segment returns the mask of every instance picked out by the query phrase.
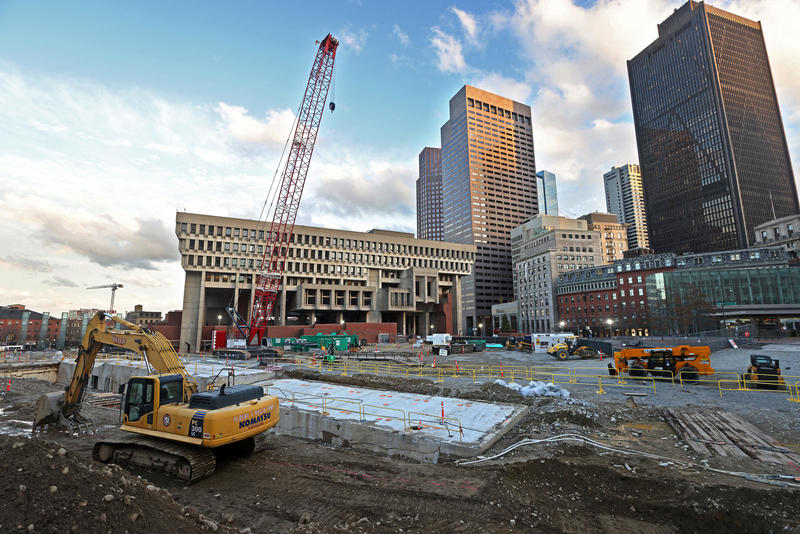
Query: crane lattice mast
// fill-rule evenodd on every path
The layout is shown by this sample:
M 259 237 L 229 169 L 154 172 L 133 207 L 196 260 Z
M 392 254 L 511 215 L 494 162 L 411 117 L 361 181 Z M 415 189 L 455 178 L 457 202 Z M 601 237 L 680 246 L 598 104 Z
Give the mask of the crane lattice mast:
M 295 124 L 275 204 L 273 217 L 267 234 L 265 250 L 261 265 L 261 272 L 256 275 L 254 300 L 247 331 L 248 344 L 259 343 L 267 322 L 274 307 L 282 277 L 302 194 L 334 70 L 335 55 L 340 42 L 329 33 L 320 43 L 311 71 Z

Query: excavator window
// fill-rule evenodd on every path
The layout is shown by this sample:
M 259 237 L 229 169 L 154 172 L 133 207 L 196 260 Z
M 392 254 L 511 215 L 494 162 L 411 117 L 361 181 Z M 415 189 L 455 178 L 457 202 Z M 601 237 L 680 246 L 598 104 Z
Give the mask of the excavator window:
M 128 420 L 132 422 L 138 421 L 144 415 L 153 412 L 154 406 L 154 381 L 151 379 L 131 379 L 128 386 L 128 392 L 125 407 L 125 413 L 128 417 Z
M 183 384 L 181 375 L 174 375 L 174 376 L 162 378 L 160 381 L 159 404 L 162 405 L 181 402 L 183 397 Z

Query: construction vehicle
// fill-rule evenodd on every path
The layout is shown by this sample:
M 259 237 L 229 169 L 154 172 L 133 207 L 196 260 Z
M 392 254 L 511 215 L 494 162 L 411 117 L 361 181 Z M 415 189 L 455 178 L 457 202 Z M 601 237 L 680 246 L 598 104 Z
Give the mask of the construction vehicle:
M 598 357 L 598 352 L 594 349 L 586 345 L 580 345 L 566 342 L 562 342 L 552 345 L 547 349 L 547 353 L 562 361 L 566 360 L 571 356 L 578 356 L 582 359 L 590 359 Z
M 644 377 L 648 375 L 659 377 L 680 377 L 685 380 L 697 380 L 699 376 L 713 375 L 714 371 L 710 363 L 710 347 L 681 345 L 676 347 L 638 348 L 627 348 L 614 352 L 614 362 L 608 364 L 609 374 L 613 376 L 625 373 L 633 377 Z
M 785 389 L 785 382 L 781 372 L 779 360 L 774 359 L 767 355 L 757 354 L 750 354 L 750 364 L 742 378 L 745 388 L 756 387 L 754 388 Z
M 196 380 L 189 374 L 169 341 L 160 333 L 99 311 L 89 322 L 78 352 L 74 374 L 64 391 L 45 394 L 39 400 L 33 426 L 35 432 L 51 424 L 62 426 L 72 433 L 93 426 L 80 412 L 96 357 L 101 348 L 111 346 L 127 349 L 141 355 L 152 374 L 131 377 L 124 389 L 121 430 L 131 433 L 130 437 L 95 442 L 92 458 L 101 461 L 135 465 L 151 469 L 160 469 L 172 476 L 192 482 L 213 474 L 216 462 L 213 450 L 226 445 L 239 444 L 251 453 L 264 449 L 268 430 L 279 422 L 279 406 L 277 397 L 265 395 L 262 387 L 254 385 L 224 385 L 216 390 L 199 392 Z M 114 324 L 122 326 L 124 330 L 114 329 Z
M 240 335 L 245 339 L 248 345 L 266 344 L 263 339 L 282 281 L 288 255 L 293 243 L 293 231 L 301 199 L 329 89 L 334 76 L 334 67 L 339 41 L 329 33 L 319 44 L 292 132 L 287 142 L 287 156 L 280 178 L 276 177 L 270 190 L 276 192 L 271 207 L 273 214 L 266 236 L 260 272 L 256 276 L 253 302 L 248 321 L 232 306 L 225 307 Z M 331 101 L 328 106 L 332 113 L 336 105 Z

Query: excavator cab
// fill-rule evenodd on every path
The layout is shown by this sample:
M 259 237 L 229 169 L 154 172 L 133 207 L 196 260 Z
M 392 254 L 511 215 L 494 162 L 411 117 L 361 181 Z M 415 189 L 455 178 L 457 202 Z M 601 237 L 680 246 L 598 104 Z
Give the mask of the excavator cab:
M 164 405 L 183 402 L 183 377 L 177 373 L 172 375 L 160 375 L 145 377 L 134 377 L 129 380 L 126 393 L 124 408 L 125 424 L 140 423 L 135 426 L 152 426 L 154 413 L 158 412 L 159 407 Z M 142 423 L 142 418 L 146 419 Z

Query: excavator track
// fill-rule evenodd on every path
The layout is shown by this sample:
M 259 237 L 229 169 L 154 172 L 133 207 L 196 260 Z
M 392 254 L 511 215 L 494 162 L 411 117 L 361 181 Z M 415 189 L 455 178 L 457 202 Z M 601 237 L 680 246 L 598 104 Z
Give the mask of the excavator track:
M 193 446 L 142 436 L 132 436 L 109 441 L 102 441 L 95 443 L 92 453 L 93 459 L 104 463 L 112 462 L 123 465 L 131 465 L 163 472 L 168 475 L 192 483 L 209 476 L 214 472 L 216 465 L 215 455 L 211 449 Z

